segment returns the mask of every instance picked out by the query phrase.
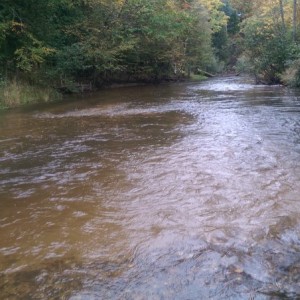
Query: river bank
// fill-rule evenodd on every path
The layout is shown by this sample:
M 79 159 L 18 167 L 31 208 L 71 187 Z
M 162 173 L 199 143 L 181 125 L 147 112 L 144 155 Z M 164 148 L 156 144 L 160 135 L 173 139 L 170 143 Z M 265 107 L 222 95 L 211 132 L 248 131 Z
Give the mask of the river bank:
M 162 80 L 158 82 L 152 81 L 144 82 L 146 81 L 138 82 L 124 82 L 120 83 L 114 82 L 98 88 L 92 86 L 91 83 L 87 84 L 74 84 L 72 89 L 60 88 L 58 89 L 51 87 L 32 85 L 18 81 L 4 81 L 0 82 L 0 110 L 8 109 L 37 104 L 56 102 L 68 99 L 73 96 L 76 97 L 79 95 L 96 92 L 107 89 L 148 85 L 159 84 L 173 83 L 187 81 L 202 81 L 208 78 L 204 76 L 196 74 L 192 74 L 189 78 L 181 78 Z

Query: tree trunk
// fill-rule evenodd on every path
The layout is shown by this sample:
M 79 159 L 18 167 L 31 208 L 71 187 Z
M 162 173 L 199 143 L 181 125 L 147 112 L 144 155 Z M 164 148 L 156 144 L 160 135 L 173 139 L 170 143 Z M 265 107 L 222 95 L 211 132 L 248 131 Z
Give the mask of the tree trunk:
M 297 21 L 297 0 L 293 0 L 293 39 L 294 43 L 296 41 Z
M 216 76 L 210 73 L 205 71 L 198 68 L 198 70 L 197 68 L 198 73 L 202 74 L 208 77 L 212 77 Z
M 282 26 L 283 31 L 285 32 L 286 28 L 285 25 L 284 10 L 283 5 L 283 1 L 281 0 L 279 0 L 280 11 Z

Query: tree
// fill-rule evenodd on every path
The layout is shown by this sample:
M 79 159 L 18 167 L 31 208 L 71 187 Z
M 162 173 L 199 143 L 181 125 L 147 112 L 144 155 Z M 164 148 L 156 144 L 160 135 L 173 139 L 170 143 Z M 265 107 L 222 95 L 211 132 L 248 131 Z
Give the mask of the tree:
M 226 27 L 227 17 L 222 9 L 223 3 L 219 0 L 107 0 L 2 0 L 0 6 L 0 61 L 2 68 L 1 73 L 8 77 L 17 77 L 32 84 L 47 82 L 56 87 L 76 86 L 76 82 L 87 81 L 99 86 L 114 81 L 142 80 L 149 81 L 174 78 L 187 75 L 190 71 L 199 67 L 208 69 L 214 62 L 214 53 L 211 45 L 212 33 L 216 33 Z
M 283 4 L 282 0 L 279 0 L 280 15 L 281 17 L 282 28 L 285 33 L 286 30 L 285 19 L 284 15 L 284 11 Z
M 296 37 L 297 23 L 297 0 L 293 0 L 293 39 L 294 43 L 296 41 Z

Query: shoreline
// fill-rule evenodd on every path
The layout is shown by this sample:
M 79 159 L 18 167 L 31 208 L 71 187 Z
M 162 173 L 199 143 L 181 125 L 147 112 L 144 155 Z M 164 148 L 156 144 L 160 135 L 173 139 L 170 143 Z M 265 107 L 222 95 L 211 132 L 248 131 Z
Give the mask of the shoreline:
M 117 82 L 106 85 L 99 88 L 94 88 L 90 85 L 78 84 L 79 89 L 75 92 L 65 92 L 65 93 L 54 88 L 46 88 L 35 86 L 32 87 L 28 85 L 13 83 L 9 83 L 0 92 L 0 97 L 3 93 L 3 100 L 7 96 L 7 100 L 0 101 L 0 111 L 3 111 L 28 107 L 32 105 L 38 105 L 62 102 L 69 98 L 75 98 L 80 95 L 95 93 L 104 90 L 140 86 L 146 86 L 166 84 L 171 83 L 171 84 L 185 82 L 193 82 L 206 80 L 208 78 L 201 75 L 194 75 L 189 78 L 167 79 L 156 81 L 131 82 L 117 83 Z M 28 89 L 32 89 L 29 92 Z

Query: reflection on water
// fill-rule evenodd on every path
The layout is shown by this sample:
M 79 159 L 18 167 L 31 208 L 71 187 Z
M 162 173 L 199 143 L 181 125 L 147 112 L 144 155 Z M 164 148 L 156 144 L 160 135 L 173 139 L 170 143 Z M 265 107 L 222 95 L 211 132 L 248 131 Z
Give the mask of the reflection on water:
M 277 86 L 273 87 L 258 86 L 239 78 L 220 78 L 201 83 L 190 83 L 156 86 L 134 87 L 103 91 L 84 100 L 3 113 L 0 120 L 0 299 L 43 299 L 47 298 L 92 299 L 263 299 L 300 298 L 300 159 L 300 104 L 296 91 Z

